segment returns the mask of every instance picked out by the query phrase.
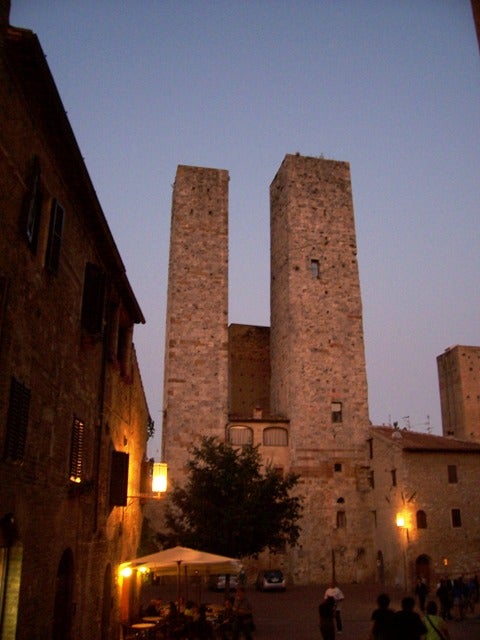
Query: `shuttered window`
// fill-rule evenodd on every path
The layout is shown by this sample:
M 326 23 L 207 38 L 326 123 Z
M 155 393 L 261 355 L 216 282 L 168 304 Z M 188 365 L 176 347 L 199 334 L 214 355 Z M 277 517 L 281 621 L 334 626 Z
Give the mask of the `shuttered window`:
M 74 417 L 72 425 L 70 461 L 70 470 L 69 477 L 70 481 L 78 483 L 82 481 L 84 473 L 84 450 L 85 428 L 84 421 Z
M 109 500 L 110 506 L 126 506 L 127 502 L 128 476 L 129 454 L 113 450 L 111 454 L 110 485 Z
M 418 510 L 416 514 L 417 526 L 418 529 L 426 529 L 427 527 L 427 519 L 426 512 L 422 510 Z
M 50 223 L 48 241 L 45 262 L 46 268 L 53 273 L 57 273 L 59 266 L 61 248 L 65 213 L 61 204 L 55 199 L 52 202 L 50 218 Z
M 28 179 L 28 191 L 25 198 L 22 215 L 21 225 L 27 239 L 28 245 L 34 253 L 37 247 L 38 230 L 39 230 L 42 201 L 42 196 L 40 184 L 40 162 L 38 156 L 34 156 Z
M 96 265 L 88 262 L 85 267 L 81 317 L 82 326 L 88 332 L 92 334 L 99 334 L 102 330 L 104 306 L 105 278 L 104 272 Z
M 5 445 L 5 458 L 15 461 L 21 461 L 24 457 L 27 433 L 29 410 L 31 391 L 24 385 L 12 377 L 11 381 Z

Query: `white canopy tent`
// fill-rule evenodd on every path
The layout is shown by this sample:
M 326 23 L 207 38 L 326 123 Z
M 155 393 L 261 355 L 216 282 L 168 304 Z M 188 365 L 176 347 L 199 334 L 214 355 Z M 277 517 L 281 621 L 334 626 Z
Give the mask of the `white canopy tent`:
M 145 567 L 154 573 L 160 575 L 177 575 L 180 569 L 190 574 L 194 573 L 202 575 L 219 574 L 238 574 L 243 566 L 239 560 L 223 556 L 183 547 L 178 546 L 173 548 L 156 552 L 146 556 L 134 559 L 122 566 L 130 566 L 133 568 Z

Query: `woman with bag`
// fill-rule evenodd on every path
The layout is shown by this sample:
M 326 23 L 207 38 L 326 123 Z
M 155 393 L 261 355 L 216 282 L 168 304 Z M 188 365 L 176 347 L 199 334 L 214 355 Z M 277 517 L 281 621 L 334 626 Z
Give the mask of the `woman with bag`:
M 427 629 L 427 634 L 423 636 L 423 640 L 450 640 L 450 637 L 447 625 L 444 619 L 437 615 L 438 611 L 437 604 L 433 601 L 429 601 L 426 606 L 426 614 L 424 617 L 423 621 Z

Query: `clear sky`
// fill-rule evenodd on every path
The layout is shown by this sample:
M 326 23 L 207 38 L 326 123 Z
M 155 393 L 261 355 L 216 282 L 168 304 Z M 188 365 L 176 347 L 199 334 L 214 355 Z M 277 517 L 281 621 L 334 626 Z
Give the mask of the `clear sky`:
M 480 59 L 469 0 L 81 0 L 12 0 L 11 23 L 37 32 L 94 185 L 148 324 L 135 329 L 135 341 L 150 409 L 158 431 L 149 453 L 158 457 L 161 423 L 165 311 L 172 182 L 179 164 L 221 168 L 230 171 L 230 322 L 269 325 L 269 186 L 286 152 L 350 161 L 363 303 L 371 422 L 378 424 L 396 421 L 425 432 L 428 415 L 433 434 L 441 432 L 436 356 L 455 344 L 480 345 L 480 233 Z

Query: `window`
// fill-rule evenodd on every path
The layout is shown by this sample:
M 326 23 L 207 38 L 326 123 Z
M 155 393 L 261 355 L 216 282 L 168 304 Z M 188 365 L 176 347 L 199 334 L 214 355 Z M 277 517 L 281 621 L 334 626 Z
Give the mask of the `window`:
M 374 471 L 373 470 L 369 470 L 368 475 L 368 482 L 371 489 L 372 487 L 372 490 L 375 486 Z
M 48 270 L 57 274 L 59 265 L 64 221 L 64 210 L 61 204 L 55 199 L 52 202 L 50 218 L 50 224 L 47 248 L 45 263 Z
M 88 262 L 85 267 L 81 319 L 82 325 L 86 331 L 94 335 L 102 333 L 104 301 L 105 279 L 103 271 L 96 265 Z
M 342 470 L 342 463 L 337 463 L 339 462 L 335 463 L 334 464 L 334 471 L 337 472 L 341 472 Z
M 126 506 L 127 502 L 128 477 L 129 455 L 126 453 L 112 450 L 111 455 L 110 484 L 109 501 L 111 506 Z
M 279 427 L 266 427 L 263 432 L 263 444 L 266 446 L 288 446 L 288 433 L 287 429 Z
M 312 259 L 310 265 L 312 278 L 318 279 L 320 274 L 319 264 L 319 260 L 317 259 Z
M 462 526 L 461 521 L 461 514 L 460 509 L 452 509 L 451 511 L 452 527 L 457 528 Z
M 448 471 L 448 482 L 452 484 L 458 482 L 457 471 L 457 466 L 455 465 L 448 465 L 447 469 Z
M 230 444 L 240 446 L 247 445 L 251 445 L 253 442 L 253 434 L 252 430 L 248 427 L 244 426 L 232 426 L 229 430 L 229 440 Z
M 395 487 L 397 486 L 397 478 L 396 469 L 392 469 L 391 472 L 392 486 Z
M 338 529 L 342 528 L 346 528 L 346 515 L 345 511 L 337 511 L 336 518 L 336 526 Z
M 78 483 L 82 481 L 84 473 L 84 443 L 85 427 L 84 422 L 74 417 L 72 426 L 70 460 L 70 464 L 69 477 L 70 481 Z
M 332 423 L 340 423 L 343 421 L 342 412 L 342 403 L 340 402 L 332 402 L 331 405 L 331 417 Z
M 425 511 L 421 510 L 420 510 L 416 512 L 416 516 L 417 528 L 420 529 L 426 529 L 427 527 L 427 519 Z
M 11 381 L 5 445 L 5 458 L 15 461 L 21 461 L 24 457 L 28 422 L 31 391 L 21 383 L 12 377 Z
M 37 246 L 38 232 L 39 228 L 42 203 L 42 195 L 40 185 L 40 162 L 38 156 L 34 156 L 28 179 L 28 191 L 25 198 L 21 224 L 23 231 L 26 236 L 29 248 L 35 253 Z
M 9 281 L 6 276 L 0 276 L 0 346 L 1 344 L 1 340 L 2 330 L 5 312 L 7 305 L 7 297 L 8 293 Z

